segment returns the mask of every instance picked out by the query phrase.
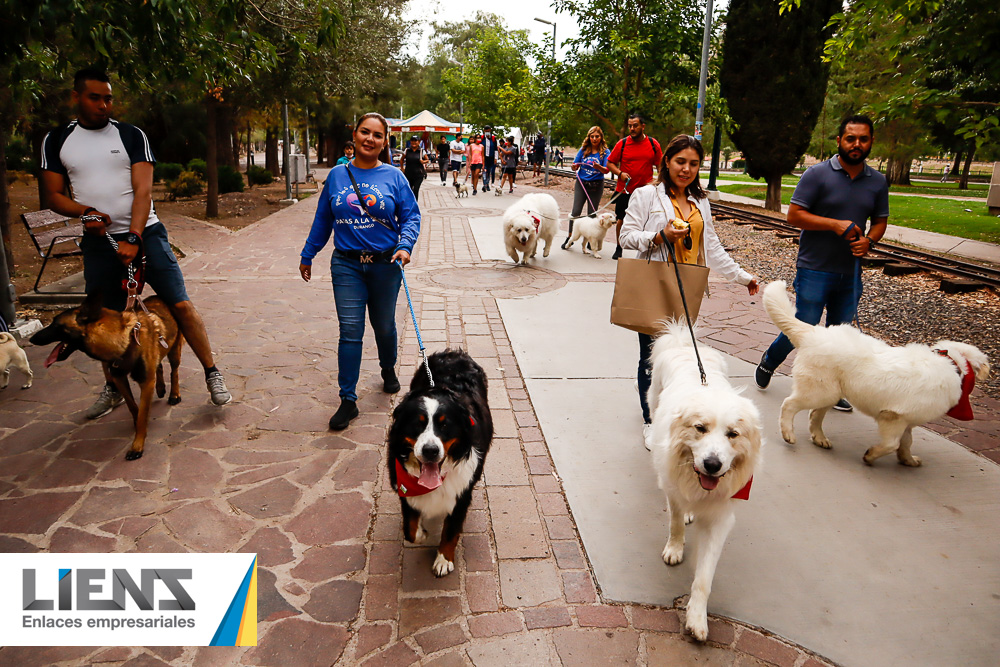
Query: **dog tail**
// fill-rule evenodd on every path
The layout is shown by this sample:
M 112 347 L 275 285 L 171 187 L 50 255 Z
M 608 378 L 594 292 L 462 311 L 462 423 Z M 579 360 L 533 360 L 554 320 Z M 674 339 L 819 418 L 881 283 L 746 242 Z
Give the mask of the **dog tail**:
M 10 333 L 6 332 L 0 332 L 0 344 L 5 344 L 9 342 L 13 342 L 17 340 Z
M 690 336 L 685 322 L 681 320 L 668 319 L 658 321 L 660 326 L 660 330 L 655 340 L 653 350 L 653 355 L 656 356 L 656 351 L 668 348 L 688 347 L 692 347 Z M 695 329 L 697 334 L 697 326 Z
M 795 347 L 800 347 L 803 337 L 815 327 L 799 320 L 795 316 L 795 312 L 788 298 L 785 281 L 774 281 L 767 285 L 764 291 L 763 299 L 766 310 L 770 318 L 792 342 Z

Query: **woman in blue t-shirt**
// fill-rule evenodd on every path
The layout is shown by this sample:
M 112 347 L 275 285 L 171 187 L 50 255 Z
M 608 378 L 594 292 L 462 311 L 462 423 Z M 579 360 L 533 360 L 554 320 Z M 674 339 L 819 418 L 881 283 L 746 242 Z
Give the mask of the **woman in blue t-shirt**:
M 408 263 L 419 232 L 421 216 L 413 192 L 401 171 L 393 166 L 389 155 L 387 122 L 379 113 L 369 113 L 360 117 L 354 131 L 355 157 L 350 163 L 336 166 L 330 171 L 320 197 L 312 227 L 301 254 L 300 273 L 305 281 L 310 281 L 312 261 L 333 234 L 335 247 L 331 260 L 331 273 L 339 329 L 338 376 L 341 404 L 328 423 L 332 430 L 343 430 L 358 413 L 356 388 L 359 379 L 366 308 L 375 336 L 385 393 L 395 393 L 401 389 L 395 371 L 397 344 L 395 309 L 404 266 Z
M 588 215 L 593 216 L 600 204 L 604 188 L 604 175 L 609 171 L 607 164 L 609 153 L 602 129 L 598 126 L 593 126 L 590 130 L 575 158 L 571 168 L 578 173 L 574 191 L 574 200 L 569 222 L 569 233 L 561 248 L 568 249 L 573 230 L 574 219 L 580 216 L 584 202 L 588 204 Z

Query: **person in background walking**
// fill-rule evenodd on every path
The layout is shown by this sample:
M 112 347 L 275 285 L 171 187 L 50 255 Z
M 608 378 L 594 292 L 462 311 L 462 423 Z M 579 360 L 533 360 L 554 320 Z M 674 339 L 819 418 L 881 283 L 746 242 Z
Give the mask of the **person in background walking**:
M 838 155 L 812 166 L 803 174 L 793 193 L 787 217 L 788 223 L 801 229 L 794 284 L 796 295 L 796 318 L 812 325 L 818 324 L 825 308 L 827 326 L 850 323 L 855 317 L 862 290 L 860 258 L 865 257 L 886 232 L 889 213 L 888 185 L 885 176 L 864 163 L 873 146 L 873 123 L 867 116 L 855 115 L 842 120 L 837 137 Z M 767 388 L 774 372 L 792 351 L 794 345 L 781 333 L 764 354 L 755 372 L 755 382 L 762 391 Z M 847 412 L 854 408 L 842 397 L 833 409 Z M 869 218 L 872 226 L 865 231 Z
M 425 165 L 429 162 L 426 154 L 420 146 L 420 139 L 418 135 L 413 135 L 408 146 L 401 157 L 400 162 L 400 168 L 403 172 L 413 192 L 415 199 L 419 201 L 419 192 L 421 184 L 427 175 Z
M 746 286 L 750 296 L 757 293 L 759 286 L 756 278 L 742 268 L 729 256 L 714 230 L 709 200 L 699 181 L 699 169 L 704 159 L 704 150 L 699 140 L 689 135 L 679 135 L 671 139 L 662 158 L 657 182 L 640 188 L 633 192 L 621 233 L 622 247 L 638 250 L 636 258 L 664 261 L 669 259 L 667 243 L 673 247 L 677 262 L 706 266 L 728 280 Z M 647 396 L 651 383 L 650 353 L 653 341 L 652 336 L 640 333 L 637 384 L 644 423 L 643 436 L 646 449 L 651 449 L 651 417 Z
M 347 164 L 352 160 L 354 156 L 355 146 L 353 141 L 347 141 L 344 147 L 344 155 L 337 160 L 336 165 Z
M 449 157 L 450 147 L 446 135 L 441 135 L 440 141 L 436 147 L 437 153 L 441 184 L 443 186 L 447 186 L 447 175 L 449 163 Z
M 368 113 L 360 117 L 354 131 L 357 154 L 352 164 L 335 167 L 330 171 L 320 197 L 311 230 L 301 253 L 299 272 L 305 281 L 310 281 L 312 261 L 333 235 L 335 247 L 331 259 L 331 272 L 339 332 L 338 359 L 339 408 L 329 421 L 330 430 L 344 430 L 358 414 L 357 389 L 361 366 L 366 309 L 375 335 L 384 392 L 395 393 L 401 389 L 395 370 L 397 357 L 396 303 L 402 279 L 402 267 L 409 263 L 412 250 L 420 231 L 421 215 L 414 195 L 402 173 L 391 164 L 387 137 L 389 133 L 387 121 L 378 113 Z
M 589 131 L 571 166 L 578 174 L 574 189 L 574 199 L 569 221 L 568 235 L 561 247 L 566 250 L 572 236 L 574 219 L 580 216 L 583 204 L 587 203 L 589 216 L 594 217 L 594 212 L 599 208 L 604 188 L 604 176 L 609 170 L 607 166 L 609 154 L 602 129 L 598 126 L 592 126 Z
M 628 207 L 630 194 L 652 180 L 654 166 L 660 163 L 662 156 L 661 148 L 657 141 L 645 134 L 645 120 L 639 113 L 632 113 L 628 120 L 629 134 L 615 145 L 608 159 L 608 166 L 611 172 L 618 177 L 616 188 L 616 215 L 617 221 L 616 236 L 620 239 L 612 258 L 617 260 L 621 257 L 622 249 L 620 238 L 622 224 Z
M 496 136 L 494 135 L 492 126 L 487 125 L 484 130 L 483 144 L 484 150 L 483 187 L 483 191 L 489 191 L 491 186 L 495 181 L 496 160 L 498 156 L 498 142 Z
M 539 131 L 532 145 L 532 150 L 534 169 L 533 176 L 537 177 L 540 173 L 545 161 L 546 143 L 545 137 L 543 133 Z
M 466 147 L 465 143 L 461 141 L 462 133 L 457 133 L 455 139 L 450 144 L 450 170 L 453 176 L 453 185 L 457 183 L 458 176 L 462 169 L 462 161 L 466 151 Z
M 511 136 L 506 139 L 505 145 L 499 149 L 501 155 L 502 165 L 502 174 L 499 189 L 502 192 L 505 181 L 509 186 L 509 192 L 513 192 L 514 185 L 520 153 L 520 150 L 514 142 L 514 137 Z
M 468 169 L 471 176 L 473 188 L 473 195 L 476 195 L 478 191 L 477 187 L 483 167 L 484 153 L 484 149 L 482 145 L 480 136 L 477 134 L 471 138 L 466 150 Z

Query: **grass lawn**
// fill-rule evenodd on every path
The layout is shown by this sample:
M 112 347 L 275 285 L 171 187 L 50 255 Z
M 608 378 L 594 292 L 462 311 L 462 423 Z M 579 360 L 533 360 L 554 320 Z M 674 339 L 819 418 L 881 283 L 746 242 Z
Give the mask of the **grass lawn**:
M 890 186 L 890 192 L 895 193 L 939 195 L 949 195 L 957 197 L 969 197 L 986 198 L 988 193 L 989 185 L 984 183 L 970 183 L 968 190 L 959 190 L 957 182 L 947 183 L 939 183 L 920 182 L 910 186 L 896 185 Z
M 940 233 L 958 237 L 1000 244 L 1000 218 L 989 215 L 985 203 L 899 196 L 890 195 L 890 224 Z M 718 189 L 723 192 L 764 200 L 766 195 L 766 186 L 743 184 L 722 186 Z M 782 203 L 788 205 L 792 193 L 792 189 L 782 187 Z
M 753 180 L 749 175 L 741 173 L 719 173 L 718 180 L 735 181 L 764 185 L 764 180 Z M 795 186 L 798 182 L 799 176 L 795 175 L 787 175 L 782 177 L 782 181 L 783 185 L 788 185 Z M 707 186 L 709 175 L 708 171 L 702 171 L 700 175 L 703 187 Z

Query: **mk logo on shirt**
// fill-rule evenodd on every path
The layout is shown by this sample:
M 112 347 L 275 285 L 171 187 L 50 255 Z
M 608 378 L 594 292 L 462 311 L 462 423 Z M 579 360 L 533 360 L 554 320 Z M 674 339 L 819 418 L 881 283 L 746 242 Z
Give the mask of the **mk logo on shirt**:
M 111 154 L 120 154 L 120 150 L 114 149 L 116 150 L 111 150 Z

